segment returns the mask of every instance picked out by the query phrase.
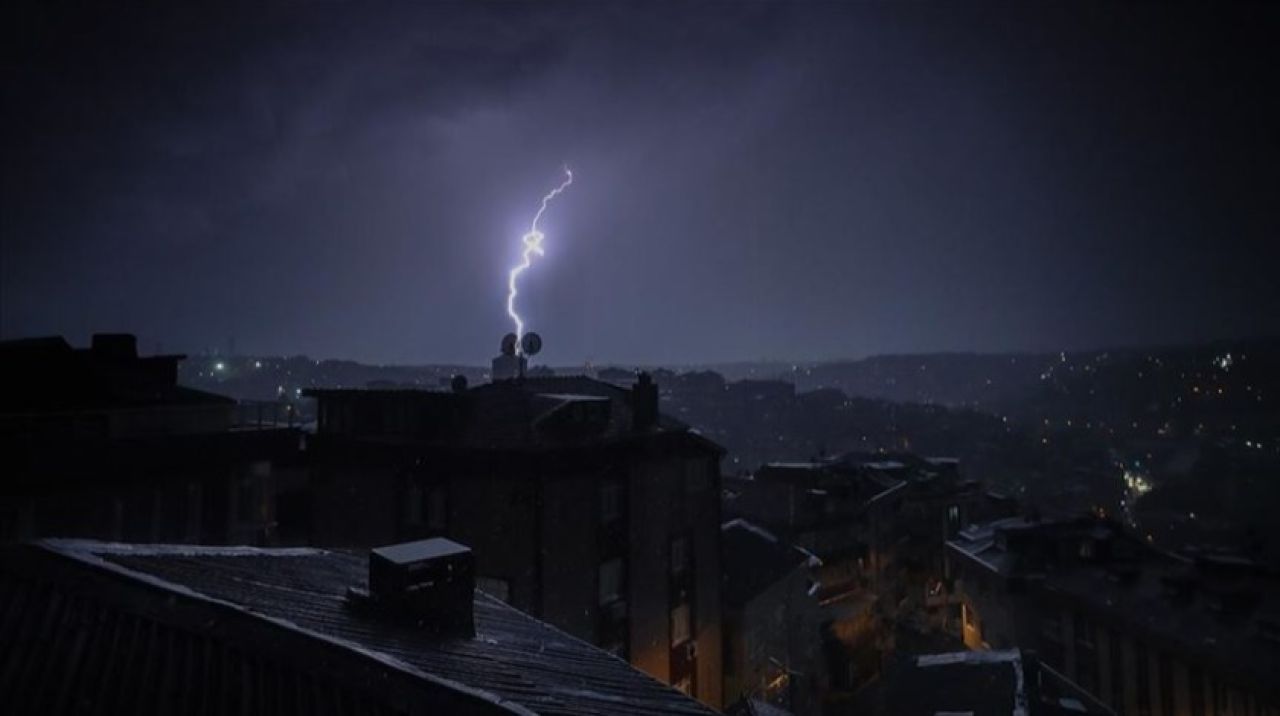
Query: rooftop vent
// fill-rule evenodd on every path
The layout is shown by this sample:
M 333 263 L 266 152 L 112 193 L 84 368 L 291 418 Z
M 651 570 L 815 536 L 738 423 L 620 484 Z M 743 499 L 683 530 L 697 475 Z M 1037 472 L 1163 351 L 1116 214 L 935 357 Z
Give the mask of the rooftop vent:
M 406 622 L 444 637 L 473 637 L 475 633 L 473 611 L 475 578 L 474 555 L 468 547 L 444 538 L 434 538 L 376 548 L 370 552 L 368 590 L 348 589 L 348 600 L 352 608 L 379 616 Z

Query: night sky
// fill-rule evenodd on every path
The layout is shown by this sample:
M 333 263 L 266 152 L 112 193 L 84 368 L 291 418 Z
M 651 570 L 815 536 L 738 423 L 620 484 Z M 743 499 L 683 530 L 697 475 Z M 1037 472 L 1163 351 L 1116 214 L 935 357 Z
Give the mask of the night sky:
M 570 165 L 578 179 L 543 218 L 547 252 L 522 281 L 522 310 L 552 363 L 818 359 L 935 350 L 1066 350 L 1280 333 L 1280 12 L 1273 6 L 1138 7 L 1083 3 L 785 5 L 776 3 L 440 5 L 303 2 L 193 7 L 42 3 L 4 13 L 3 195 L 0 199 L 0 332 L 5 338 L 62 333 L 79 345 L 94 331 L 135 331 L 145 351 L 237 350 L 406 363 L 487 361 L 506 330 L 505 283 L 538 200 Z

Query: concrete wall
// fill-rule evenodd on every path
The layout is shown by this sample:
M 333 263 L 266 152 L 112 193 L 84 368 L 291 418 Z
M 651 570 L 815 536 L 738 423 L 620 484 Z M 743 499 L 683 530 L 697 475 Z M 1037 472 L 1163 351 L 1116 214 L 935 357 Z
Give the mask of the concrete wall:
M 791 677 L 787 690 L 790 700 L 787 708 L 797 716 L 807 716 L 821 712 L 819 687 L 824 680 L 822 672 L 821 613 L 815 597 L 809 596 L 810 574 L 807 566 L 799 566 L 784 579 L 772 585 L 731 617 L 736 626 L 734 636 L 728 640 L 728 648 L 738 657 L 733 678 L 726 678 L 723 697 L 727 703 L 734 703 L 743 695 L 763 697 L 771 680 L 781 674 L 774 660 L 798 676 Z
M 722 706 L 722 635 L 720 595 L 719 472 L 713 457 L 640 461 L 633 466 L 628 480 L 631 553 L 629 572 L 631 639 L 631 664 L 662 681 L 671 683 L 670 540 L 682 534 L 690 535 L 694 576 L 694 618 L 697 655 L 694 697 L 716 708 Z

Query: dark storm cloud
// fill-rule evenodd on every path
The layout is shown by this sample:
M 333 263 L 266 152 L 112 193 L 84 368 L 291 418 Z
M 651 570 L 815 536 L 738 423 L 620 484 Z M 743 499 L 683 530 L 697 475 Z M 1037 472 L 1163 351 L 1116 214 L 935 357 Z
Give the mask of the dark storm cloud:
M 241 349 L 407 361 L 483 360 L 504 329 L 503 282 L 530 210 L 567 160 L 581 179 L 547 217 L 549 255 L 529 276 L 524 304 L 555 361 L 819 357 L 899 350 L 1069 347 L 1274 331 L 1280 297 L 1263 260 L 1276 233 L 1277 82 L 1269 55 L 1275 13 L 1264 9 L 1057 7 L 731 4 L 377 4 L 323 3 L 27 9 L 8 30 L 0 322 L 4 335 L 125 329 L 188 351 L 236 337 Z

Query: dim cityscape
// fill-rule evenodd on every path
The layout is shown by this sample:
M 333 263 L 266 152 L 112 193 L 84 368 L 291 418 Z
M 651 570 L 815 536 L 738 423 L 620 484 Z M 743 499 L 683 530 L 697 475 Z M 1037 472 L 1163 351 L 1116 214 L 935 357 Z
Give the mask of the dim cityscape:
M 23 2 L 6 12 L 0 260 L 0 712 L 16 714 L 454 714 L 823 716 L 1280 716 L 1280 98 L 1280 6 L 1268 3 L 750 2 L 383 2 L 272 0 L 262 3 Z

